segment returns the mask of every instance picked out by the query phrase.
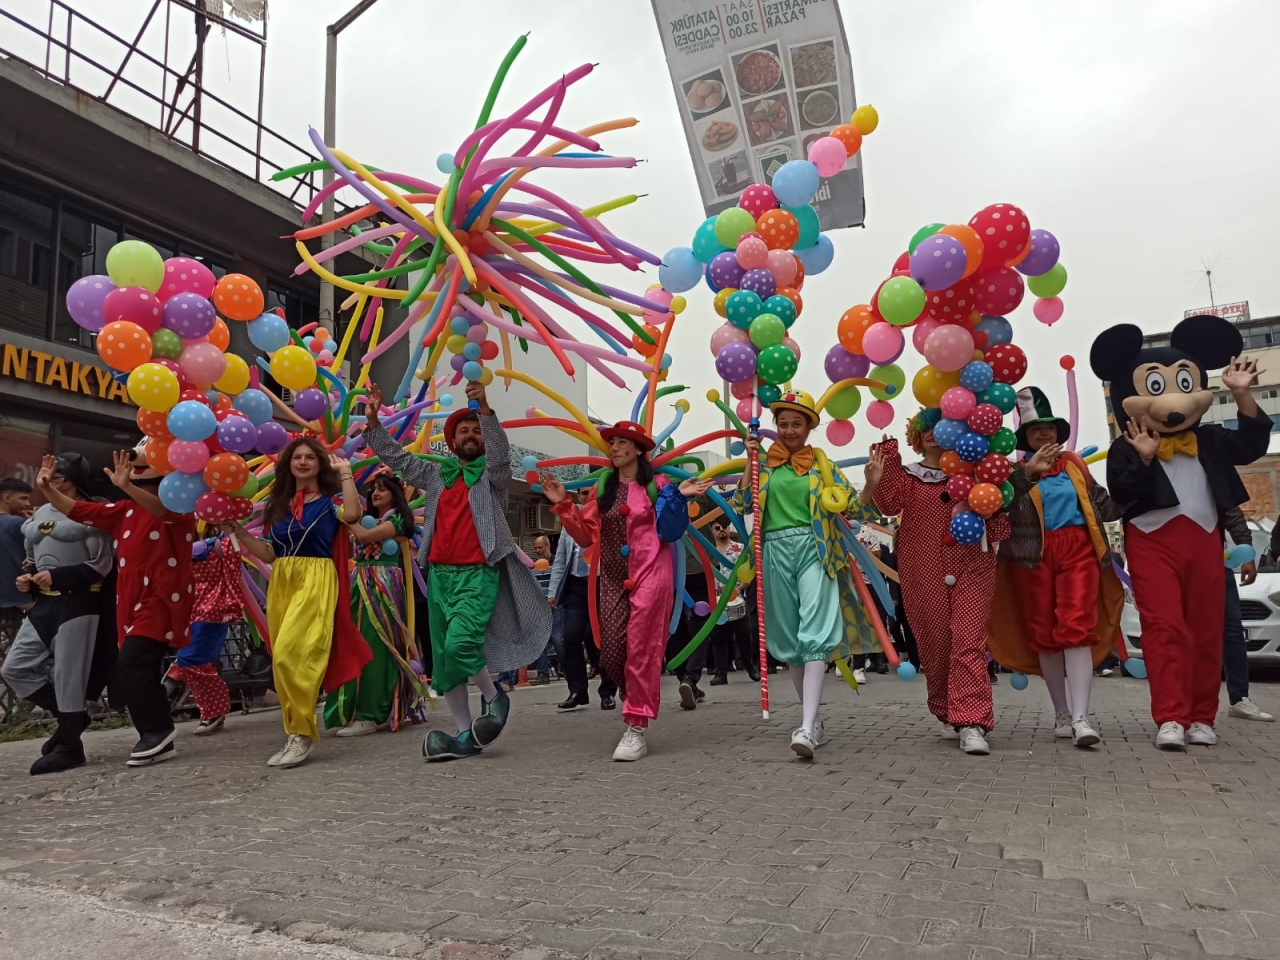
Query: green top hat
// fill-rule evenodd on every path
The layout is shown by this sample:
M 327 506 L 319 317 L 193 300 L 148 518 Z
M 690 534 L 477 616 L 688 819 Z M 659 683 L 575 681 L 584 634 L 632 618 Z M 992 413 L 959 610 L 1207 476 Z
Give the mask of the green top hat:
M 1016 434 L 1016 446 L 1018 450 L 1028 453 L 1036 452 L 1028 445 L 1026 435 L 1027 428 L 1032 425 L 1044 423 L 1056 425 L 1058 444 L 1065 444 L 1070 437 L 1070 426 L 1067 421 L 1055 416 L 1047 397 L 1038 387 L 1031 386 L 1018 389 L 1016 397 L 1016 407 L 1020 420 L 1019 427 Z

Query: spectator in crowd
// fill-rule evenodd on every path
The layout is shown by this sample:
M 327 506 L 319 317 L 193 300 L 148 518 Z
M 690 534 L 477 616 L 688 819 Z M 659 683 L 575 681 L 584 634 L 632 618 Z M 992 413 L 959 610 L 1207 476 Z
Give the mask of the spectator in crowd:
M 1250 699 L 1248 651 L 1241 613 L 1241 606 L 1235 571 L 1225 567 L 1226 599 L 1223 644 L 1223 666 L 1229 702 L 1229 717 L 1259 721 L 1274 721 L 1274 716 L 1264 711 Z M 1247 522 L 1240 507 L 1234 507 L 1222 513 L 1221 524 L 1236 545 L 1252 545 L 1252 536 Z M 1240 586 L 1248 586 L 1256 581 L 1258 571 L 1256 560 L 1252 560 L 1239 567 Z
M 572 538 L 561 533 L 550 575 L 548 603 L 561 615 L 562 631 L 561 671 L 568 684 L 568 697 L 556 706 L 561 710 L 569 710 L 589 704 L 587 663 L 597 672 L 599 652 L 592 637 L 588 606 L 588 587 L 589 567 L 582 555 L 584 550 Z M 598 690 L 602 710 L 616 709 L 617 686 L 603 673 L 599 673 L 600 684 Z M 587 490 L 579 490 L 576 496 L 580 504 L 585 504 L 588 498 Z
M 16 580 L 22 575 L 25 556 L 25 544 L 22 528 L 25 518 L 29 515 L 31 486 L 17 478 L 11 477 L 0 480 L 0 649 L 4 649 L 17 633 L 26 610 L 32 602 L 32 594 L 17 591 Z

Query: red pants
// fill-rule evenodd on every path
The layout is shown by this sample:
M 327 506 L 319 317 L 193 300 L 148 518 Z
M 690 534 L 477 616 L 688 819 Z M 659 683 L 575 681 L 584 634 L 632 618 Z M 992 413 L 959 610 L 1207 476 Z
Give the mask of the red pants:
M 1224 605 L 1216 600 L 1223 575 L 1222 540 L 1217 530 L 1208 532 L 1186 517 L 1179 516 L 1149 535 L 1131 524 L 1126 526 L 1126 547 L 1135 601 L 1141 622 L 1143 651 L 1149 677 L 1152 716 L 1157 724 L 1173 721 L 1186 726 L 1197 721 L 1212 726 L 1218 709 L 1222 662 Z
M 1036 653 L 1051 653 L 1078 647 L 1092 647 L 1094 640 L 1100 579 L 1100 567 L 1087 529 L 1083 526 L 1071 526 L 1044 532 L 1042 556 L 1039 564 L 1029 569 L 1019 566 L 1014 571 L 1022 599 L 1022 614 L 1028 626 L 1028 644 Z
M 198 707 L 201 720 L 212 720 L 230 713 L 231 707 L 228 687 L 220 675 L 217 662 L 195 666 L 181 666 L 175 663 L 169 672 L 169 677 L 187 684 Z

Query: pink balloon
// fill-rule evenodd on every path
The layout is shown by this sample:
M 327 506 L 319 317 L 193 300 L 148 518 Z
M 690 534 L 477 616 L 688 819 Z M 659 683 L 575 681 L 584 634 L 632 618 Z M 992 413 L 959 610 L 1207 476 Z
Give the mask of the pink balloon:
M 737 258 L 739 266 L 745 271 L 753 269 L 766 268 L 769 263 L 769 249 L 763 239 L 757 236 L 740 239 L 737 249 Z
M 866 410 L 866 417 L 868 422 L 873 428 L 880 429 L 886 428 L 893 422 L 894 416 L 893 406 L 887 401 L 877 400 L 869 404 Z
M 927 362 L 936 369 L 943 372 L 957 372 L 973 358 L 974 345 L 971 332 L 966 328 L 952 324 L 944 324 L 932 331 L 927 338 L 923 353 Z
M 976 398 L 973 392 L 962 386 L 955 386 L 944 392 L 940 402 L 940 407 L 943 417 L 953 420 L 965 420 L 976 405 Z
M 151 362 L 159 364 L 166 367 L 174 373 L 178 380 L 180 389 L 186 389 L 188 385 L 185 375 L 177 362 L 173 360 L 153 357 Z
M 877 322 L 867 329 L 863 338 L 863 353 L 872 363 L 880 365 L 894 362 L 903 352 L 905 342 L 901 329 L 886 322 Z
M 826 437 L 829 443 L 835 446 L 844 446 L 853 440 L 855 432 L 854 424 L 848 420 L 833 420 L 828 423 L 826 429 Z
M 142 287 L 120 287 L 108 293 L 103 304 L 103 313 L 106 323 L 121 321 L 132 322 L 142 327 L 148 334 L 156 332 L 160 328 L 163 318 L 162 306 L 158 298 Z
M 170 464 L 178 471 L 184 473 L 198 473 L 202 471 L 210 456 L 210 450 L 204 442 L 174 440 L 168 447 L 167 454 Z
M 797 274 L 797 258 L 788 250 L 776 249 L 768 251 L 767 268 L 773 275 L 779 287 L 789 287 Z
M 225 356 L 218 347 L 210 343 L 188 343 L 178 360 L 179 365 L 189 382 L 197 387 L 206 388 L 222 377 L 225 371 Z
M 179 292 L 189 292 L 205 298 L 211 297 L 216 284 L 216 279 L 212 272 L 201 262 L 187 257 L 175 257 L 164 261 L 164 278 L 160 288 L 156 295 L 162 303 Z
M 751 397 L 754 393 L 755 389 L 755 383 L 754 379 L 750 379 L 733 383 L 729 386 L 731 394 L 735 399 L 740 400 Z
M 735 410 L 739 418 L 745 420 L 750 419 L 754 414 L 754 404 L 751 397 L 747 397 L 738 400 Z
M 726 346 L 732 343 L 751 343 L 748 331 L 737 327 L 727 321 L 712 333 L 710 340 L 711 353 L 715 357 Z
M 1037 320 L 1046 325 L 1051 325 L 1057 322 L 1062 317 L 1064 310 L 1064 302 L 1057 296 L 1048 298 L 1037 299 L 1033 307 L 1033 313 Z
M 793 339 L 789 337 L 784 337 L 780 344 L 790 349 L 795 354 L 797 361 L 801 358 L 801 349 L 798 343 Z
M 923 355 L 928 336 L 941 324 L 938 320 L 926 316 L 918 320 L 912 328 L 913 344 L 917 352 Z
M 739 206 L 757 219 L 764 213 L 778 206 L 776 197 L 771 187 L 764 184 L 752 184 L 745 189 L 740 197 Z
M 820 176 L 826 178 L 832 177 L 841 172 L 848 160 L 848 154 L 842 141 L 834 137 L 827 136 L 814 141 L 809 148 L 808 158 L 817 168 Z

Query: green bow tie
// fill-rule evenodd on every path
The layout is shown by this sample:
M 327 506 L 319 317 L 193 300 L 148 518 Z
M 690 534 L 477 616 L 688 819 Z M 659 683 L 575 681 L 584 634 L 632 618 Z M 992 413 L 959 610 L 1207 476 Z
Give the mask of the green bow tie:
M 485 467 L 485 458 L 482 456 L 465 464 L 455 458 L 443 461 L 440 465 L 441 476 L 444 488 L 451 488 L 459 476 L 463 477 L 465 485 L 469 490 L 482 477 Z

